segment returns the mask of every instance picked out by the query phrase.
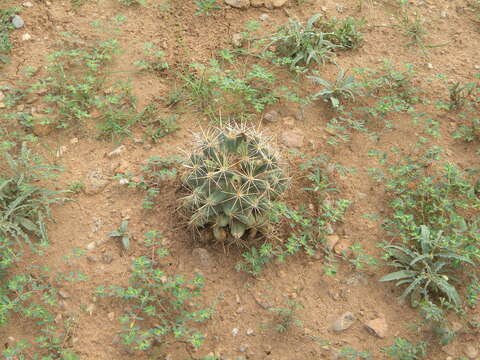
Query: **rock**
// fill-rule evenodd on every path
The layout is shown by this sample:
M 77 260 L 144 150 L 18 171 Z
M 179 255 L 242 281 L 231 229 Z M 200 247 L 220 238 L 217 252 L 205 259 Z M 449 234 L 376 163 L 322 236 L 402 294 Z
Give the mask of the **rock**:
M 427 63 L 427 68 L 429 69 L 433 69 L 433 65 L 431 63 Z
M 90 316 L 93 315 L 93 311 L 94 312 L 96 308 L 95 304 L 92 303 L 90 304 L 86 307 L 86 311 Z
M 330 251 L 332 251 L 340 239 L 338 235 L 332 234 L 334 235 L 330 235 L 326 236 L 325 247 Z
M 270 20 L 270 16 L 268 14 L 264 13 L 262 14 L 261 14 L 259 18 L 260 18 L 261 21 L 268 21 Z
M 93 264 L 97 262 L 98 262 L 98 260 L 95 256 L 91 255 L 88 255 L 86 258 L 88 263 Z
M 44 123 L 41 121 L 43 117 L 42 115 L 33 112 L 32 117 L 33 115 L 33 120 L 32 131 L 35 135 L 41 137 L 49 135 L 53 130 L 54 128 L 53 124 L 49 123 Z
M 235 8 L 244 9 L 249 7 L 250 5 L 250 0 L 225 0 L 225 3 Z
M 291 130 L 283 132 L 281 136 L 282 136 L 282 143 L 288 147 L 301 148 L 303 144 L 304 139 L 304 135 L 303 134 L 300 130 L 296 129 L 292 130 Z
M 279 8 L 285 5 L 288 0 L 271 0 L 271 3 L 274 8 Z
M 197 248 L 192 251 L 192 255 L 197 258 L 198 258 L 201 265 L 205 267 L 210 267 L 212 264 L 212 260 L 210 255 L 206 249 L 202 248 Z
M 87 176 L 87 180 L 85 183 L 84 192 L 88 195 L 94 195 L 100 193 L 108 185 L 109 181 L 107 177 L 103 173 L 102 168 L 97 168 L 90 172 Z
M 345 312 L 345 313 L 341 315 L 338 319 L 336 319 L 331 328 L 334 332 L 341 332 L 346 330 L 350 327 L 352 326 L 355 321 L 355 317 L 353 313 L 349 312 Z
M 64 153 L 66 153 L 68 149 L 67 146 L 63 145 L 64 146 L 59 146 L 61 147 L 57 150 L 56 155 L 57 159 L 58 158 L 62 157 Z
M 388 330 L 388 326 L 386 320 L 384 316 L 381 316 L 377 318 L 369 321 L 365 324 L 366 329 L 371 333 L 371 334 L 383 339 L 387 334 Z
M 86 245 L 86 248 L 87 250 L 91 250 L 95 249 L 95 242 L 90 242 L 90 243 Z
M 15 15 L 12 19 L 12 25 L 17 29 L 22 28 L 24 25 L 24 21 L 21 16 L 17 15 Z
M 352 255 L 352 251 L 348 242 L 342 239 L 337 242 L 333 249 L 336 254 L 342 256 L 349 257 Z
M 240 33 L 236 33 L 232 35 L 232 44 L 233 46 L 238 48 L 242 47 L 243 43 L 243 35 Z
M 474 360 L 475 358 L 476 360 L 479 353 L 478 349 L 473 345 L 470 344 L 466 346 L 466 347 L 464 350 L 465 355 L 470 359 Z
M 76 138 L 73 138 L 69 141 L 71 142 L 69 143 L 73 145 L 78 143 L 79 141 L 79 139 L 75 137 Z
M 239 331 L 239 329 L 237 328 L 233 328 L 231 334 L 232 332 L 232 334 L 234 337 L 238 335 Z
M 244 353 L 246 352 L 249 346 L 247 345 L 249 344 L 243 344 L 239 346 L 239 352 Z
M 253 7 L 260 7 L 264 6 L 264 0 L 250 0 L 250 5 Z
M 253 336 L 254 334 L 254 330 L 249 328 L 249 329 L 246 330 L 246 335 L 249 336 Z
M 22 40 L 24 41 L 28 41 L 32 39 L 30 38 L 32 38 L 30 34 L 26 33 L 22 35 Z
M 24 2 L 22 5 L 25 7 L 33 7 L 33 4 L 32 3 L 28 1 L 29 2 Z
M 111 321 L 113 321 L 115 317 L 115 313 L 113 312 L 109 312 L 107 315 L 108 319 Z
M 269 111 L 263 116 L 263 120 L 270 123 L 278 121 L 279 117 L 278 111 L 272 110 L 270 111 Z
M 125 145 L 121 145 L 106 155 L 110 158 L 118 156 L 126 150 L 126 149 Z
M 103 263 L 107 264 L 111 264 L 113 260 L 112 256 L 107 253 L 104 254 L 103 253 L 101 259 Z
M 63 290 L 59 290 L 58 292 L 59 296 L 63 299 L 68 299 L 70 297 L 68 293 L 67 292 Z

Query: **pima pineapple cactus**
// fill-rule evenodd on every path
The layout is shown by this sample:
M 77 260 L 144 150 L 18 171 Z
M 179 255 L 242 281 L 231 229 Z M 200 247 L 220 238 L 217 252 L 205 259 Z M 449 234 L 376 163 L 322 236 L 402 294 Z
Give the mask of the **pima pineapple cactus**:
M 215 238 L 222 241 L 226 239 L 229 232 L 234 240 L 240 240 L 248 231 L 252 236 L 258 230 L 265 229 L 268 224 L 273 202 L 284 192 L 288 184 L 288 180 L 279 164 L 279 156 L 269 145 L 267 139 L 253 129 L 235 125 L 222 128 L 216 128 L 197 136 L 198 143 L 186 160 L 186 165 L 187 170 L 182 179 L 184 185 L 190 193 L 182 199 L 182 206 L 191 214 L 190 225 L 197 228 L 211 227 Z

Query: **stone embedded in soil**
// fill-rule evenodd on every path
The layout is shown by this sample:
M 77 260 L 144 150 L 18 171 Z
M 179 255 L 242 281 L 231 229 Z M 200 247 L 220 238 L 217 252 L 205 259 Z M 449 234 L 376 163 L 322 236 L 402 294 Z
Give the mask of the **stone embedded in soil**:
M 272 110 L 270 111 L 269 111 L 263 116 L 263 120 L 269 123 L 272 123 L 278 121 L 279 117 L 278 111 Z
M 388 326 L 386 320 L 384 316 L 381 316 L 377 318 L 372 320 L 371 320 L 366 323 L 365 324 L 366 329 L 370 332 L 369 333 L 383 339 L 387 334 L 388 330 Z
M 233 328 L 232 330 L 232 334 L 233 336 L 237 336 L 239 332 L 239 329 L 237 328 Z
M 67 292 L 63 290 L 59 290 L 58 292 L 59 296 L 63 299 L 68 299 L 70 297 L 68 293 Z
M 113 260 L 112 256 L 107 253 L 106 253 L 102 255 L 101 259 L 103 263 L 107 264 L 111 264 Z
M 268 14 L 264 13 L 262 14 L 261 14 L 259 18 L 260 20 L 266 22 L 264 21 L 268 21 L 270 20 L 270 16 Z
M 325 247 L 330 251 L 332 251 L 340 239 L 338 235 L 332 234 L 334 235 L 330 235 L 326 236 Z
M 269 1 L 274 8 L 279 8 L 283 6 L 287 3 L 288 0 L 268 0 L 264 3 L 268 3 L 266 2 Z
M 262 0 L 250 0 L 250 3 L 252 7 L 260 7 L 264 6 L 264 2 L 266 1 Z
M 24 21 L 21 16 L 17 15 L 15 15 L 12 19 L 12 25 L 17 29 L 22 28 L 24 25 Z
M 90 243 L 86 245 L 86 249 L 89 250 L 94 250 L 96 245 L 95 246 L 95 242 L 90 242 Z
M 477 358 L 479 354 L 479 350 L 474 345 L 468 344 L 464 350 L 465 355 L 470 359 L 477 359 Z
M 243 35 L 240 33 L 236 33 L 232 35 L 232 41 L 231 41 L 233 46 L 238 48 L 242 47 L 243 43 Z
M 91 316 L 95 310 L 96 309 L 96 305 L 92 303 L 90 304 L 86 307 L 86 312 Z
M 24 2 L 22 5 L 25 7 L 33 7 L 33 4 L 32 3 L 28 1 L 29 2 Z
M 349 312 L 345 312 L 345 313 L 335 320 L 331 328 L 334 332 L 341 332 L 346 330 L 352 326 L 355 321 L 355 317 L 353 313 Z
M 197 258 L 198 258 L 201 265 L 205 267 L 209 267 L 212 265 L 212 261 L 211 257 L 209 253 L 206 249 L 202 248 L 197 248 L 192 251 L 192 255 Z
M 297 148 L 301 148 L 303 144 L 304 138 L 304 134 L 298 129 L 293 129 L 295 130 L 291 130 L 283 132 L 281 136 L 282 138 L 282 143 L 288 147 Z
M 254 334 L 254 330 L 249 328 L 249 329 L 246 330 L 246 335 L 249 336 L 253 336 Z
M 22 35 L 22 39 L 23 41 L 27 41 L 31 40 L 32 36 L 30 34 L 26 33 Z
M 99 193 L 104 190 L 104 188 L 108 185 L 109 181 L 107 177 L 104 174 L 101 168 L 97 168 L 89 173 L 87 176 L 87 180 L 85 183 L 84 192 L 88 195 L 94 195 Z
M 226 4 L 236 8 L 244 9 L 249 7 L 250 5 L 250 0 L 225 0 L 225 2 Z
M 98 260 L 95 256 L 91 255 L 88 255 L 86 258 L 88 263 L 93 264 L 98 262 Z
M 111 158 L 114 157 L 121 155 L 126 149 L 125 145 L 121 145 L 109 153 L 108 152 L 107 157 Z

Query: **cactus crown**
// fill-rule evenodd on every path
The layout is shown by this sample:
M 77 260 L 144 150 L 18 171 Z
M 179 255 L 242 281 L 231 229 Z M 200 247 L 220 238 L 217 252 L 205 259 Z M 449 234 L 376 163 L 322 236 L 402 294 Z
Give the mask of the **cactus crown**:
M 185 166 L 187 170 L 182 180 L 189 193 L 182 200 L 182 206 L 191 213 L 190 225 L 196 228 L 200 228 L 210 225 L 217 240 L 225 240 L 229 232 L 235 240 L 241 239 L 247 230 L 254 232 L 265 228 L 268 223 L 272 207 L 272 201 L 276 200 L 286 189 L 288 181 L 283 171 L 279 165 L 279 156 L 268 144 L 268 140 L 259 133 L 253 129 L 235 125 L 222 128 L 216 128 L 197 136 L 197 145 L 187 158 Z

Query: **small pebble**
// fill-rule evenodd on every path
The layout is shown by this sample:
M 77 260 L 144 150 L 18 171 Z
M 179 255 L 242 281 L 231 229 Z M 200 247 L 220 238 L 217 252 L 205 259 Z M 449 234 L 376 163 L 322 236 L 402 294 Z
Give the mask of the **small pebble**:
M 30 34 L 26 33 L 22 35 L 22 40 L 24 41 L 28 41 L 32 39 L 30 38 L 32 38 Z
M 12 20 L 12 22 L 13 26 L 17 29 L 22 28 L 24 25 L 24 21 L 19 15 L 15 15 Z
M 430 63 L 428 63 L 427 66 L 428 69 L 433 69 L 433 65 Z
M 25 7 L 33 7 L 33 4 L 32 3 L 28 1 L 29 2 L 24 2 L 22 5 Z
M 254 330 L 252 329 L 248 329 L 247 328 L 246 333 L 248 336 L 252 336 L 254 334 Z
M 231 333 L 232 333 L 233 336 L 237 336 L 239 332 L 239 329 L 237 328 L 233 328 Z

